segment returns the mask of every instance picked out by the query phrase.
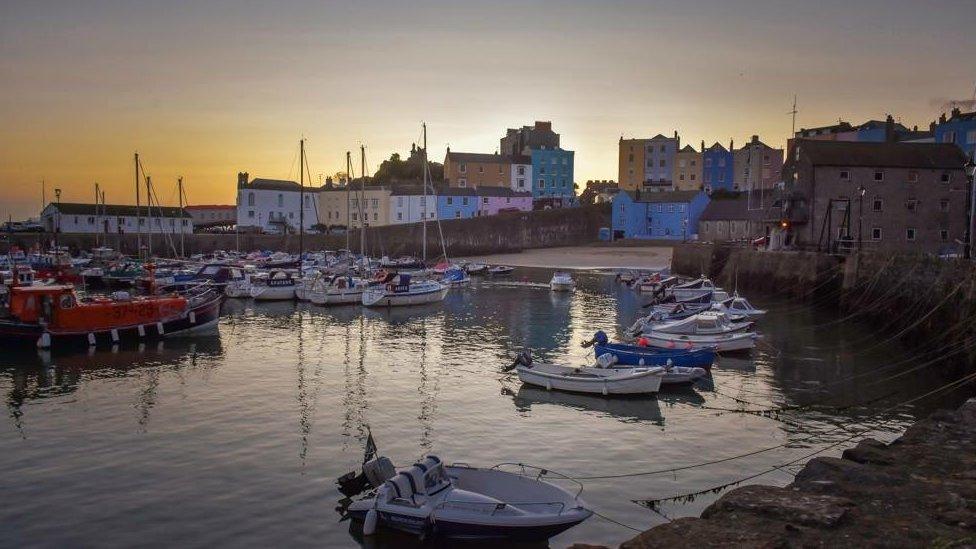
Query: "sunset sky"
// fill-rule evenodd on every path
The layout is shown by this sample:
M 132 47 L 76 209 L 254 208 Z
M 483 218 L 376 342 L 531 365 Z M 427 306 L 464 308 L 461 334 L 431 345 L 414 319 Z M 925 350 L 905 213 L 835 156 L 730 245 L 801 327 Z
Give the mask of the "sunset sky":
M 892 113 L 907 125 L 927 125 L 950 99 L 971 99 L 976 81 L 976 4 L 972 1 L 802 1 L 766 0 L 437 2 L 221 1 L 74 1 L 3 2 L 0 15 L 0 216 L 35 217 L 41 206 L 41 181 L 46 180 L 49 201 L 60 186 L 63 201 L 91 201 L 94 181 L 102 184 L 110 203 L 133 203 L 132 153 L 138 149 L 164 203 L 175 203 L 176 177 L 183 174 L 190 203 L 233 203 L 238 170 L 262 177 L 297 179 L 297 140 L 305 136 L 313 180 L 344 168 L 344 152 L 365 142 L 369 164 L 374 168 L 393 152 L 406 153 L 426 120 L 432 159 L 442 161 L 446 144 L 459 151 L 493 152 L 506 128 L 551 119 L 564 148 L 576 150 L 576 181 L 617 178 L 617 139 L 680 131 L 684 143 L 743 141 L 758 133 L 766 143 L 782 146 L 790 132 L 792 94 L 799 95 L 798 128 L 830 124 L 840 117 L 855 123 Z

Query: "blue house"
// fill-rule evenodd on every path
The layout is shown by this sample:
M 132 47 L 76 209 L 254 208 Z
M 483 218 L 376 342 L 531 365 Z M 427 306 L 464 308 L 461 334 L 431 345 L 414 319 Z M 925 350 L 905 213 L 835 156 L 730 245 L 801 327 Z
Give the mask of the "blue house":
M 477 216 L 478 208 L 478 201 L 477 190 L 473 188 L 450 187 L 437 190 L 437 217 L 442 220 L 453 219 L 471 218 Z
M 698 221 L 709 201 L 709 197 L 705 192 L 695 191 L 679 191 L 659 192 L 621 191 L 612 200 L 612 226 L 615 238 L 678 240 L 690 240 L 697 234 Z
M 557 198 L 570 203 L 575 202 L 574 179 L 574 151 L 565 150 L 560 148 L 539 148 L 530 150 L 530 154 L 532 166 L 532 193 L 534 199 L 550 199 Z
M 731 149 L 732 144 L 730 141 L 730 149 L 727 149 L 717 142 L 703 151 L 703 172 L 702 181 L 704 188 L 707 193 L 720 189 L 732 190 L 734 183 L 734 161 Z
M 935 143 L 953 143 L 960 147 L 972 160 L 976 154 L 976 112 L 962 113 L 960 109 L 956 108 L 951 111 L 951 116 L 947 119 L 943 113 L 934 129 Z

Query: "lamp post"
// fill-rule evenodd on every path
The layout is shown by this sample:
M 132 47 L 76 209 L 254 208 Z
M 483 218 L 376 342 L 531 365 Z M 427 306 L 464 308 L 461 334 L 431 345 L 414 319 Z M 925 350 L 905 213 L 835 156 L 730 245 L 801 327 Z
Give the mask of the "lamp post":
M 863 242 L 862 237 L 863 206 L 863 202 L 866 190 L 862 184 L 858 189 L 859 197 L 859 208 L 858 231 L 857 248 L 858 254 L 860 254 L 862 247 Z
M 967 179 L 967 205 L 966 209 L 967 213 L 965 239 L 964 257 L 971 260 L 972 254 L 972 229 L 974 213 L 974 205 L 976 205 L 976 201 L 973 196 L 974 188 L 974 178 L 976 178 L 976 164 L 971 156 L 965 167 Z

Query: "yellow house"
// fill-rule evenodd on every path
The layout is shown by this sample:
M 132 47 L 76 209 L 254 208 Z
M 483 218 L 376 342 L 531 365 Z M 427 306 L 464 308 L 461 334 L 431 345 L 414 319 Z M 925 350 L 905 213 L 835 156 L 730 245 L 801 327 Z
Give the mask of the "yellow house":
M 448 148 L 444 163 L 444 179 L 448 181 L 451 187 L 479 187 L 483 186 L 500 187 L 511 187 L 512 159 L 508 155 L 453 152 Z
M 619 171 L 618 182 L 620 190 L 636 190 L 641 187 L 645 179 L 645 151 L 646 139 L 624 139 L 621 137 L 619 143 Z
M 357 181 L 353 181 L 351 187 L 347 189 L 345 184 L 323 187 L 318 194 L 318 215 L 320 223 L 329 226 L 341 225 L 356 228 L 361 227 L 364 219 L 367 227 L 388 225 L 390 221 L 390 199 L 391 191 L 389 187 L 372 186 L 367 184 L 363 191 Z
M 689 145 L 688 145 L 676 152 L 675 157 L 673 173 L 673 180 L 674 190 L 679 191 L 697 191 L 702 189 L 702 176 L 703 172 L 702 167 L 703 162 L 702 153 L 697 151 Z

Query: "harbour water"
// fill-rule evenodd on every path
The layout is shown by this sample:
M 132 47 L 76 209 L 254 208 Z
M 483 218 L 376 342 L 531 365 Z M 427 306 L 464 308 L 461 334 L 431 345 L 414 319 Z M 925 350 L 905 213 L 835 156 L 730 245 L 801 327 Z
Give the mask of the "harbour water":
M 674 473 L 584 481 L 583 498 L 600 514 L 641 530 L 674 517 L 698 515 L 720 492 L 660 504 L 659 514 L 635 503 L 714 487 L 772 468 L 870 427 L 874 437 L 889 441 L 933 406 L 952 403 L 951 396 L 877 415 L 881 411 L 945 382 L 930 369 L 892 378 L 913 364 L 891 365 L 911 354 L 874 326 L 832 322 L 837 314 L 769 296 L 748 296 L 753 303 L 771 309 L 758 326 L 764 340 L 750 357 L 720 357 L 709 382 L 650 398 L 613 399 L 565 394 L 521 387 L 517 378 L 499 371 L 523 345 L 533 349 L 536 358 L 583 364 L 587 352 L 578 345 L 598 328 L 614 333 L 631 324 L 643 300 L 609 275 L 577 273 L 579 288 L 575 294 L 554 294 L 545 285 L 552 271 L 520 268 L 509 281 L 475 281 L 470 287 L 452 291 L 443 303 L 415 308 L 365 311 L 358 307 L 328 309 L 305 304 L 227 301 L 217 336 L 67 354 L 4 350 L 0 355 L 0 389 L 7 413 L 0 425 L 0 467 L 5 504 L 0 505 L 0 547 L 122 546 L 345 547 L 418 545 L 414 539 L 386 532 L 364 541 L 336 510 L 341 500 L 333 479 L 359 465 L 368 424 L 381 453 L 404 465 L 427 453 L 478 466 L 520 461 L 574 476 L 610 476 L 708 461 L 781 444 L 782 448 L 740 459 Z M 554 548 L 577 541 L 614 544 L 634 536 L 633 530 L 596 516 L 552 540 Z M 786 485 L 797 467 L 783 467 L 747 482 Z M 728 410 L 787 408 L 771 417 Z M 844 444 L 824 454 L 838 455 Z

